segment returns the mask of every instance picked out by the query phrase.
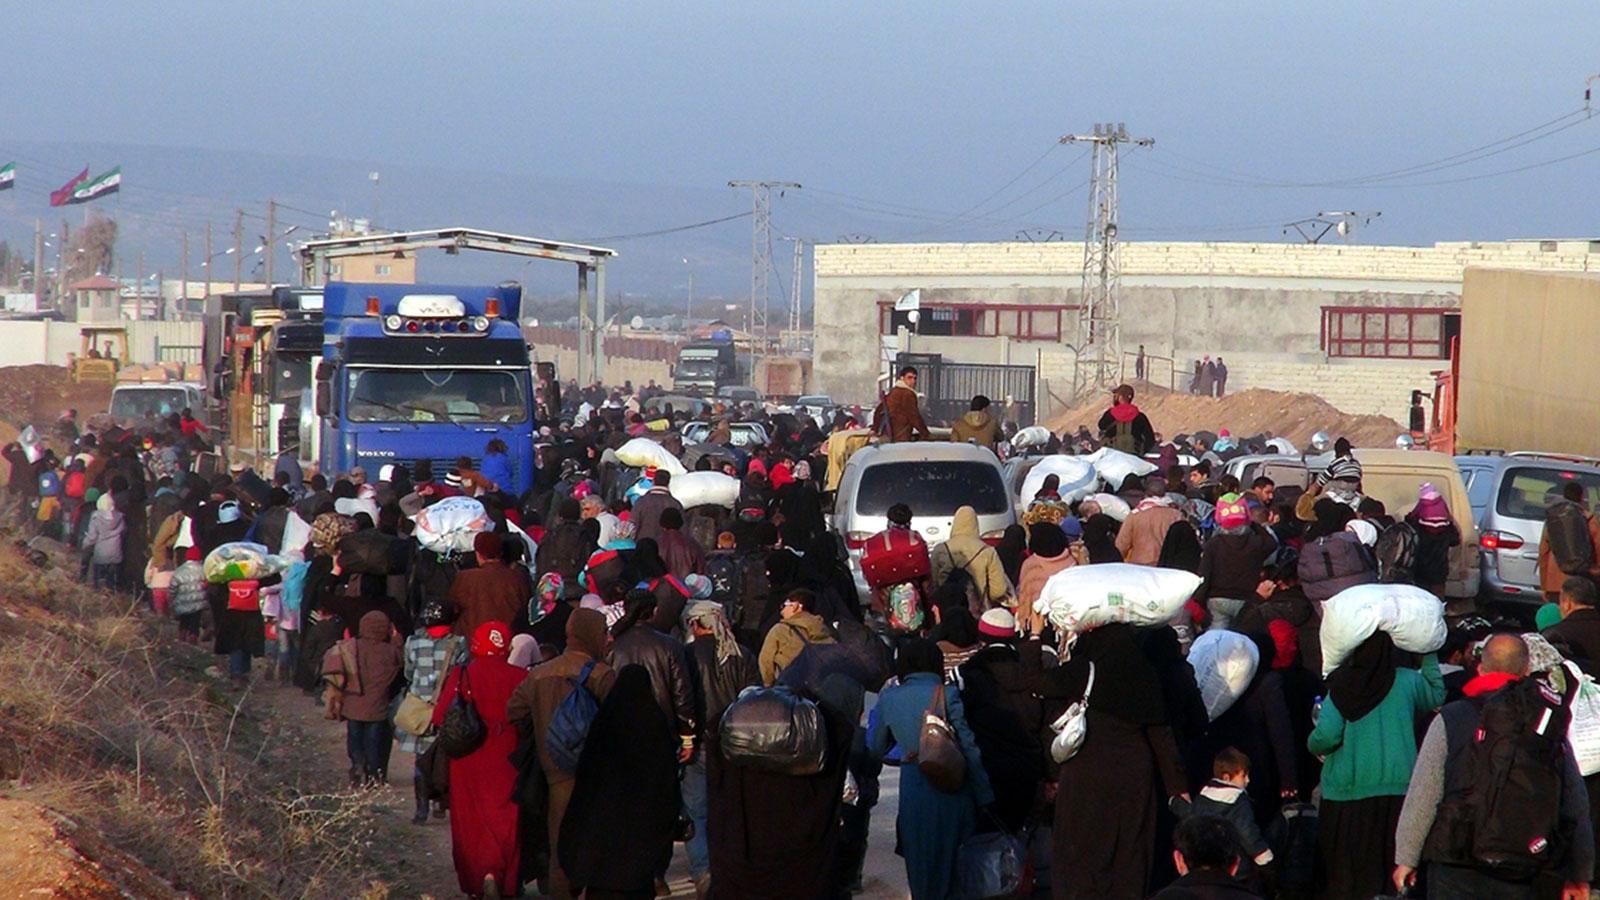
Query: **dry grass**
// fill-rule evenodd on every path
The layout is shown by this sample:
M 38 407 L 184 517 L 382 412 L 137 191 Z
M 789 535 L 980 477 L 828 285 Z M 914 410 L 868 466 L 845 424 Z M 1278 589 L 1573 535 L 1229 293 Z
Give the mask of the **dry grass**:
M 228 692 L 203 670 L 212 658 L 159 637 L 159 621 L 136 612 L 125 599 L 90 590 L 59 569 L 34 569 L 8 546 L 0 549 L 0 735 L 0 778 L 10 783 L 6 793 L 41 803 L 139 861 L 181 892 L 207 897 L 387 897 L 389 891 L 371 865 L 375 811 L 369 794 L 319 792 L 306 787 L 299 772 L 331 761 L 296 758 L 306 752 L 296 738 L 253 714 L 246 699 Z

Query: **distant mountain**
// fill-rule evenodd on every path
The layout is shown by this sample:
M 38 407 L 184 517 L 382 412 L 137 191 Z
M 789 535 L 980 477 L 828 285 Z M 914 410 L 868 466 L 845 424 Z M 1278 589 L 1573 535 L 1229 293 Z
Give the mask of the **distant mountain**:
M 49 208 L 48 193 L 88 164 L 92 175 L 119 163 L 123 173 L 122 192 L 88 207 L 118 220 L 122 271 L 131 277 L 143 251 L 146 271 L 179 274 L 182 232 L 189 231 L 190 278 L 201 279 L 205 225 L 210 222 L 217 280 L 233 280 L 233 260 L 222 252 L 232 246 L 235 209 L 244 209 L 244 246 L 250 251 L 262 241 L 268 199 L 279 202 L 278 233 L 297 227 L 279 246 L 274 275 L 279 281 L 292 277 L 295 268 L 284 243 L 328 228 L 330 213 L 372 219 L 378 227 L 399 230 L 462 225 L 613 247 L 621 256 L 607 270 L 608 295 L 637 310 L 682 310 L 693 269 L 697 314 L 719 313 L 722 302 L 742 302 L 749 293 L 750 221 L 748 215 L 711 226 L 652 237 L 626 237 L 749 212 L 749 196 L 721 185 L 689 186 L 586 181 L 500 171 L 513 166 L 501 162 L 438 168 L 360 162 L 335 157 L 317 158 L 258 152 L 95 143 L 29 143 L 0 147 L 0 161 L 18 160 L 17 189 L 0 195 L 0 235 L 17 248 L 31 248 L 33 219 L 42 218 L 46 232 L 55 232 L 63 220 L 75 229 L 86 216 L 82 207 Z M 490 254 L 447 255 L 430 251 L 418 261 L 423 281 L 522 281 L 532 294 L 555 300 L 576 292 L 573 267 L 542 261 L 531 265 Z M 774 247 L 773 304 L 788 285 L 792 262 L 788 243 Z M 260 257 L 246 257 L 244 277 L 261 276 Z M 374 169 L 381 175 L 375 187 L 368 176 Z

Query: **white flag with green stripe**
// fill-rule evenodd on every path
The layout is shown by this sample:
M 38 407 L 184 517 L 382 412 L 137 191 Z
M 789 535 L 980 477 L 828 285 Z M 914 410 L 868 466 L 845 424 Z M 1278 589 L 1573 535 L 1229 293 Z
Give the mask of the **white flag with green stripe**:
M 0 190 L 10 189 L 14 188 L 15 173 L 15 162 L 9 162 L 0 167 Z
M 120 190 L 121 176 L 120 165 L 76 187 L 67 203 L 72 204 L 88 202 Z

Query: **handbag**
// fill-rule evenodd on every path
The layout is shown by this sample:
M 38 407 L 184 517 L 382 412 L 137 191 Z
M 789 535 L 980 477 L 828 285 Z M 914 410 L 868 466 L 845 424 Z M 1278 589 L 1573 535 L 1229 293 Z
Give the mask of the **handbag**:
M 948 713 L 944 696 L 944 686 L 942 682 L 936 689 L 925 715 L 917 751 L 913 754 L 917 768 L 935 789 L 945 793 L 955 793 L 964 786 L 966 774 L 966 760 L 956 734 L 947 719 Z
M 1086 737 L 1088 705 L 1095 678 L 1094 662 L 1090 662 L 1087 682 L 1082 698 L 1070 705 L 1063 714 L 1052 723 L 1051 728 L 1055 734 L 1050 746 L 1051 757 L 1058 764 L 1068 761 L 1079 751 Z
M 475 751 L 486 739 L 487 729 L 472 700 L 467 675 L 467 668 L 464 664 L 460 669 L 460 682 L 457 692 L 441 721 L 438 732 L 437 741 L 442 751 L 452 759 L 459 759 Z
M 428 700 L 409 690 L 405 694 L 394 714 L 393 721 L 396 728 L 405 733 L 420 737 L 428 733 L 432 728 L 432 719 L 438 700 Z M 461 639 L 455 636 L 446 639 L 444 658 L 447 663 L 454 658 L 456 649 Z

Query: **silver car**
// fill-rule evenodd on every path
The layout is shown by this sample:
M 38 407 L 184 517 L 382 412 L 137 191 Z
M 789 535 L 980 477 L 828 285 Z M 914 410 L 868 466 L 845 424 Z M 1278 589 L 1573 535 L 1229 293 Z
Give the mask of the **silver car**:
M 981 537 L 995 544 L 1016 518 L 1011 492 L 1007 490 L 1000 463 L 992 452 L 967 443 L 911 442 L 868 447 L 851 456 L 841 477 L 830 522 L 832 529 L 843 537 L 848 549 L 850 566 L 862 604 L 869 603 L 872 595 L 860 568 L 860 558 L 866 541 L 887 527 L 887 510 L 896 503 L 906 503 L 913 512 L 912 526 L 932 548 L 948 538 L 955 511 L 962 506 L 972 506 L 978 515 Z
M 1457 457 L 1464 477 L 1472 469 L 1468 492 L 1476 512 L 1479 496 L 1485 501 L 1478 521 L 1482 595 L 1486 600 L 1528 604 L 1543 603 L 1538 566 L 1539 551 L 1548 505 L 1560 497 L 1565 484 L 1574 481 L 1582 485 L 1591 513 L 1600 499 L 1600 460 L 1514 451 L 1502 457 Z M 1493 469 L 1483 465 L 1485 460 L 1493 461 Z

